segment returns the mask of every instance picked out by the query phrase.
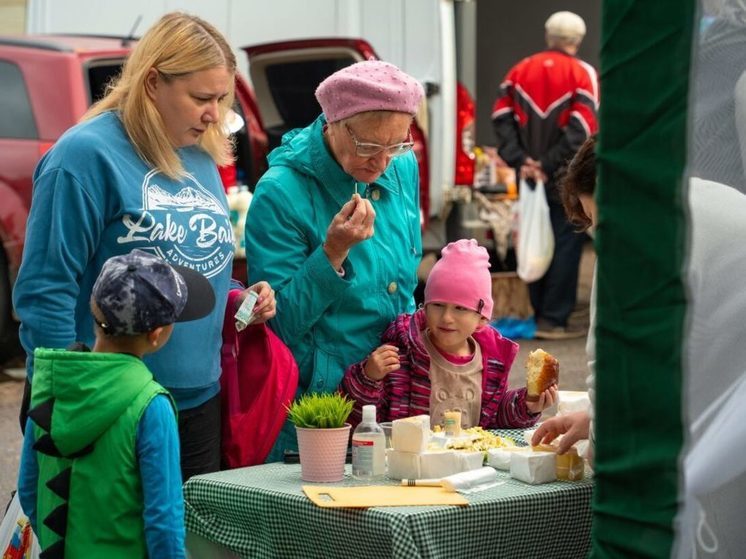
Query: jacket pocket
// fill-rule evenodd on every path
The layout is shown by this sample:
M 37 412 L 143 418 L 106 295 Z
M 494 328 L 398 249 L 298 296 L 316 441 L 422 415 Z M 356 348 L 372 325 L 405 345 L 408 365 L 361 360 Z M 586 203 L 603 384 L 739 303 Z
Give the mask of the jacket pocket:
M 324 350 L 317 346 L 314 351 L 313 370 L 310 384 L 307 389 L 308 392 L 315 392 L 324 393 L 336 391 L 344 373 L 344 365 L 340 363 L 340 357 Z

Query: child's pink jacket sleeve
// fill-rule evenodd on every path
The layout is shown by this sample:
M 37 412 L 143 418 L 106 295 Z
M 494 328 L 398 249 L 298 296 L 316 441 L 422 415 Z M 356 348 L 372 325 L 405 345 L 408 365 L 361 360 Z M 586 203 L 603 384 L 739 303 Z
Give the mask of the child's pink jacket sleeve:
M 510 371 L 519 350 L 518 344 L 511 340 L 502 336 L 496 329 L 489 326 L 475 333 L 474 337 L 479 344 L 482 351 L 483 361 L 483 401 L 480 425 L 484 428 L 527 428 L 533 426 L 538 420 L 541 414 L 532 414 L 526 406 L 526 387 L 508 390 L 508 379 Z M 491 392 L 491 397 L 484 398 L 486 392 Z

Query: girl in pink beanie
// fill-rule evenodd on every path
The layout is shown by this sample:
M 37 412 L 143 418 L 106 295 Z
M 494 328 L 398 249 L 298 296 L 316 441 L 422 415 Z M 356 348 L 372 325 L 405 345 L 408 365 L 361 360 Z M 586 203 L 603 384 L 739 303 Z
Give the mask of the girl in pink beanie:
M 462 427 L 505 428 L 526 428 L 535 424 L 543 410 L 554 404 L 557 398 L 557 387 L 553 386 L 542 393 L 538 401 L 526 401 L 526 389 L 507 390 L 507 384 L 510 368 L 518 351 L 518 345 L 488 325 L 493 310 L 492 289 L 488 252 L 474 240 L 463 239 L 447 245 L 430 273 L 425 288 L 424 307 L 411 314 L 401 314 L 389 325 L 382 338 L 382 344 L 363 361 L 347 368 L 340 389 L 356 402 L 350 421 L 354 424 L 360 422 L 363 405 L 375 404 L 379 421 L 388 421 L 420 414 L 429 414 L 433 425 L 442 424 L 444 411 L 457 410 L 461 412 Z

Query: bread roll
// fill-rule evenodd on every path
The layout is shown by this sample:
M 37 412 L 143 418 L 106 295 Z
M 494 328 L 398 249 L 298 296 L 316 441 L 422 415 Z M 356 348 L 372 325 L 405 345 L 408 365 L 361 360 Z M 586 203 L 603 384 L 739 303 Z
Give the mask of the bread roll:
M 558 383 L 559 367 L 558 361 L 555 357 L 541 349 L 537 349 L 529 354 L 527 362 L 527 394 L 526 399 L 530 401 L 535 401 L 539 400 L 540 394 L 545 390 L 551 386 Z
M 538 445 L 531 445 L 531 449 L 536 452 L 550 452 L 557 453 L 557 446 L 552 444 L 546 444 L 542 443 Z

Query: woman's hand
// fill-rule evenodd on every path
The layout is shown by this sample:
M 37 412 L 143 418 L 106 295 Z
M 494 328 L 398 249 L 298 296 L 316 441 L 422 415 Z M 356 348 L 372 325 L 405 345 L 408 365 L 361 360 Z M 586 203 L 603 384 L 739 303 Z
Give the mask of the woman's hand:
M 586 412 L 583 411 L 561 416 L 554 417 L 545 421 L 538 427 L 533 436 L 530 444 L 534 446 L 544 443 L 550 443 L 561 435 L 563 435 L 558 446 L 558 453 L 562 454 L 568 451 L 573 444 L 580 440 L 589 438 L 590 424 L 590 415 Z
M 265 322 L 274 317 L 276 313 L 276 306 L 275 293 L 268 282 L 264 281 L 260 281 L 241 292 L 236 299 L 236 312 L 248 295 L 250 291 L 256 292 L 259 297 L 254 305 L 253 312 L 254 318 L 251 323 L 254 324 L 260 324 Z
M 556 384 L 555 384 L 541 393 L 538 401 L 526 401 L 526 406 L 531 413 L 539 413 L 555 404 L 558 398 L 558 389 Z
M 398 348 L 394 346 L 385 344 L 380 346 L 370 354 L 365 365 L 364 370 L 367 377 L 375 381 L 380 381 L 390 373 L 400 368 L 400 364 L 398 352 Z
M 374 233 L 375 210 L 369 200 L 361 197 L 357 192 L 341 209 L 334 217 L 327 230 L 324 250 L 333 268 L 338 271 L 347 257 L 350 248 L 360 242 L 372 237 Z

